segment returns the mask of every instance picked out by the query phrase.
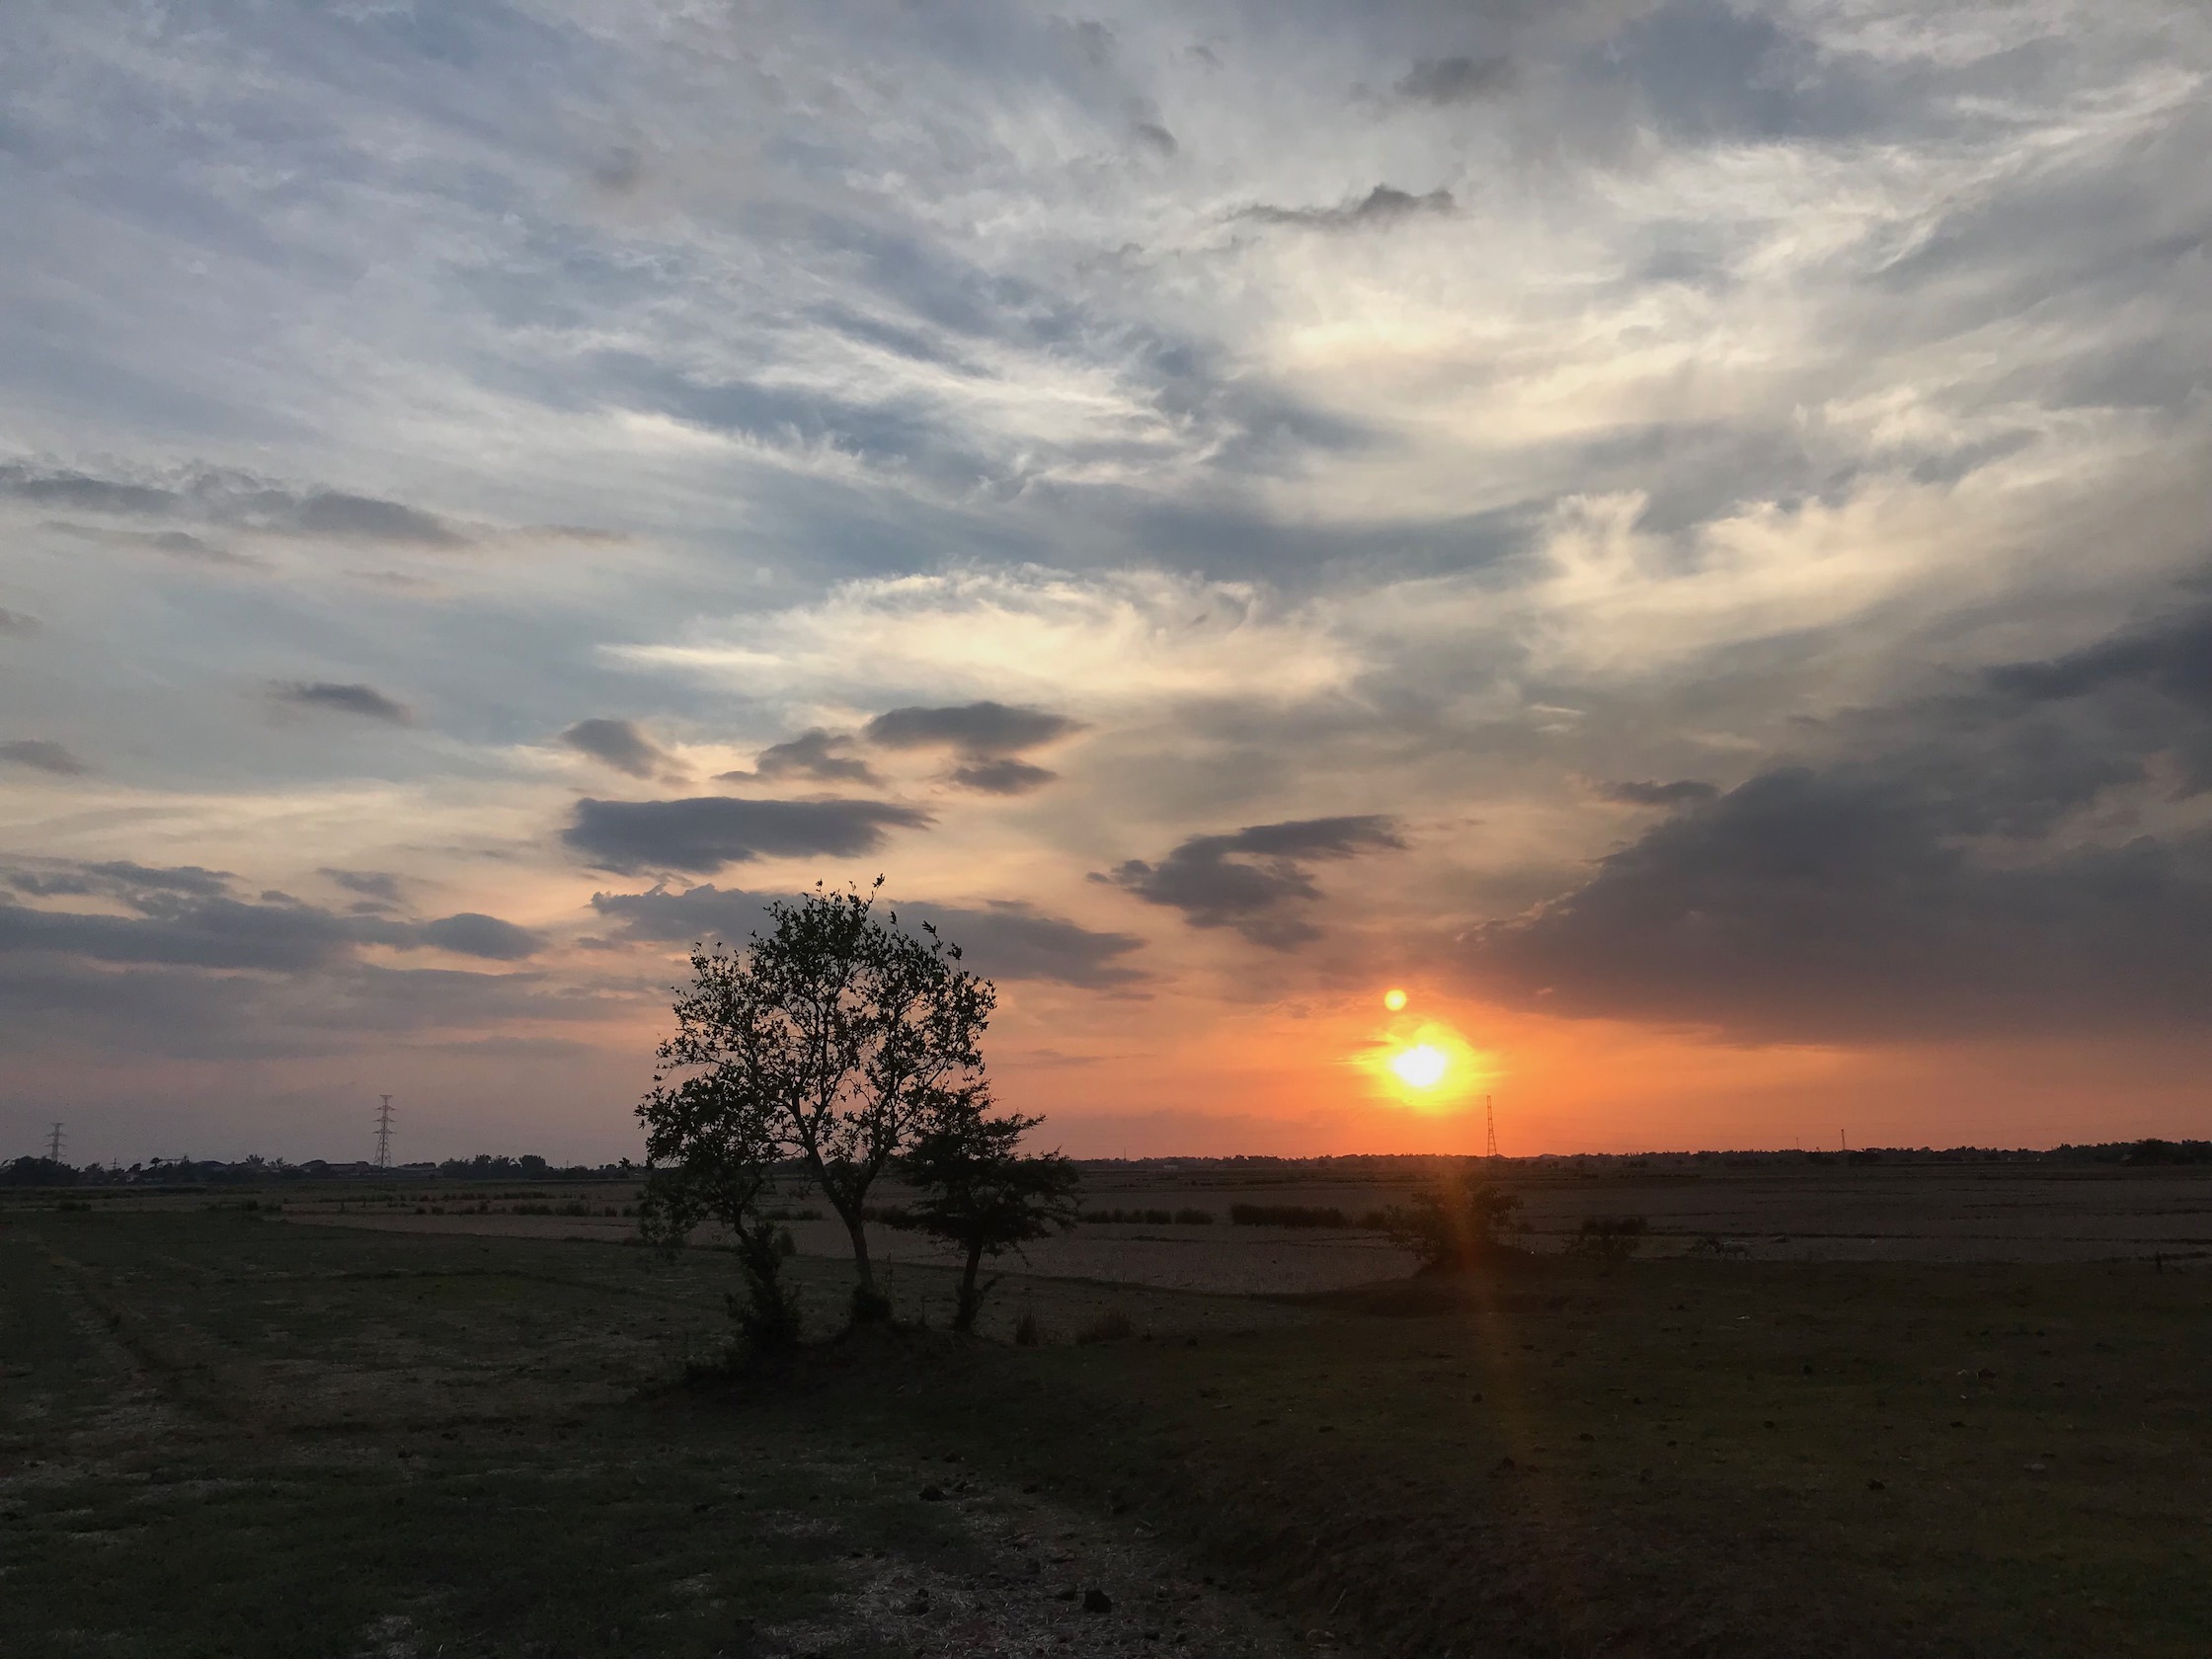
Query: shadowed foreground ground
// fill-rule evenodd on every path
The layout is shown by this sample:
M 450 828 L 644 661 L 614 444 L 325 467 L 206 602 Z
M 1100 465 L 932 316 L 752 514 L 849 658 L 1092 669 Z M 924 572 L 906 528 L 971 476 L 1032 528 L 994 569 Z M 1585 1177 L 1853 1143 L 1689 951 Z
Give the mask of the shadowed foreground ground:
M 1024 1279 L 999 1290 L 994 1331 L 1026 1307 L 1048 1330 L 1041 1349 L 910 1334 L 817 1358 L 782 1391 L 670 1388 L 722 1339 L 727 1257 L 695 1250 L 673 1264 L 618 1244 L 309 1228 L 232 1212 L 80 1215 L 16 1209 L 0 1228 L 0 1651 L 33 1655 L 577 1655 L 1077 1653 L 2201 1653 L 2212 1647 L 2206 1398 L 2212 1278 L 2124 1266 L 1953 1267 L 1654 1261 L 1612 1271 L 1552 1260 L 1460 1287 L 1418 1282 L 1296 1302 Z M 943 1318 L 945 1276 L 908 1265 L 892 1286 L 904 1309 Z M 843 1285 L 832 1263 L 798 1264 L 822 1327 Z M 1126 1314 L 1136 1336 L 1075 1346 L 1068 1338 L 1109 1311 Z

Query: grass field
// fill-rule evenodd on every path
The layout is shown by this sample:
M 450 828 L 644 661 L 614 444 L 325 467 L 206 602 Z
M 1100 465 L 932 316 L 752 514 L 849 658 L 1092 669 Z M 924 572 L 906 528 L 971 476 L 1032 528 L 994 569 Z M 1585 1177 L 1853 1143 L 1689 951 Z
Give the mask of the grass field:
M 236 1211 L 17 1208 L 0 1232 L 0 1651 L 10 1655 L 882 1655 L 915 1653 L 1834 1654 L 2199 1654 L 2212 1650 L 2211 1277 L 2127 1265 L 1957 1265 L 1652 1260 L 1616 1268 L 1545 1258 L 1468 1283 L 1409 1281 L 1292 1299 L 1033 1278 L 1000 1287 L 979 1342 L 914 1330 L 824 1348 L 776 1384 L 680 1383 L 724 1339 L 728 1258 L 700 1249 L 672 1261 L 613 1243 L 305 1226 Z M 902 1263 L 890 1286 L 904 1315 L 942 1321 L 951 1294 L 941 1269 Z M 845 1279 L 832 1261 L 795 1263 L 817 1330 L 829 1333 Z M 1002 1340 L 1023 1309 L 1047 1329 L 1039 1348 Z M 1133 1334 L 1076 1343 L 1111 1313 Z

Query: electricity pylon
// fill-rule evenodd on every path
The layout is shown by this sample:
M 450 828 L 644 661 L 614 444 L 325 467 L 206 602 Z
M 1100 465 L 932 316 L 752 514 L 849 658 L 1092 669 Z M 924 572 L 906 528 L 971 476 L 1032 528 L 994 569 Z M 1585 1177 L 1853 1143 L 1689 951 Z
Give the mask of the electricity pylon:
M 59 1163 L 64 1140 L 62 1125 L 61 1121 L 54 1121 L 49 1136 L 48 1160 Z
M 1486 1143 L 1486 1157 L 1493 1162 L 1499 1158 L 1498 1145 L 1495 1133 L 1494 1111 L 1491 1097 L 1485 1094 Z
M 380 1097 L 380 1106 L 376 1123 L 377 1143 L 374 1163 L 378 1169 L 390 1169 L 390 1141 L 392 1130 L 392 1095 L 383 1093 Z

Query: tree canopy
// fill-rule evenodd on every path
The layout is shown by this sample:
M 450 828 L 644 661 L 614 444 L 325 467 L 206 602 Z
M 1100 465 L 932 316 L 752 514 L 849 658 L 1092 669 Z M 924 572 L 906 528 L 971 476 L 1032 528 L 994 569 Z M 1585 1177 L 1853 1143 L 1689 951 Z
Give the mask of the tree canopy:
M 960 951 L 925 922 L 919 938 L 875 910 L 881 878 L 867 894 L 823 890 L 767 906 L 772 926 L 742 950 L 697 946 L 691 954 L 693 981 L 674 1001 L 675 1031 L 660 1047 L 655 1091 L 639 1109 L 667 1155 L 680 1164 L 733 1159 L 744 1149 L 797 1158 L 847 1229 L 853 1252 L 857 1316 L 883 1312 L 868 1251 L 865 1209 L 873 1183 L 933 1125 L 981 1114 L 987 1099 L 981 1041 L 996 1002 L 991 984 L 960 966 Z M 715 1176 L 726 1196 L 734 1177 Z

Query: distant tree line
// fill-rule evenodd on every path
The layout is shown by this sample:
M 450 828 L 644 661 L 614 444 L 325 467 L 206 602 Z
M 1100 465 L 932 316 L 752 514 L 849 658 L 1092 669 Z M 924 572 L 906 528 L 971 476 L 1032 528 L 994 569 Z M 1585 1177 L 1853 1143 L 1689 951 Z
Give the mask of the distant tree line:
M 541 1181 L 582 1181 L 619 1179 L 636 1173 L 628 1160 L 598 1165 L 554 1166 L 535 1154 L 513 1157 L 479 1154 L 473 1158 L 380 1168 L 366 1161 L 337 1163 L 315 1158 L 299 1163 L 254 1156 L 234 1161 L 157 1158 L 125 1167 L 98 1164 L 75 1166 L 40 1156 L 25 1156 L 0 1164 L 0 1184 L 19 1186 L 134 1185 L 206 1186 L 371 1179 L 423 1180 L 432 1178 Z

